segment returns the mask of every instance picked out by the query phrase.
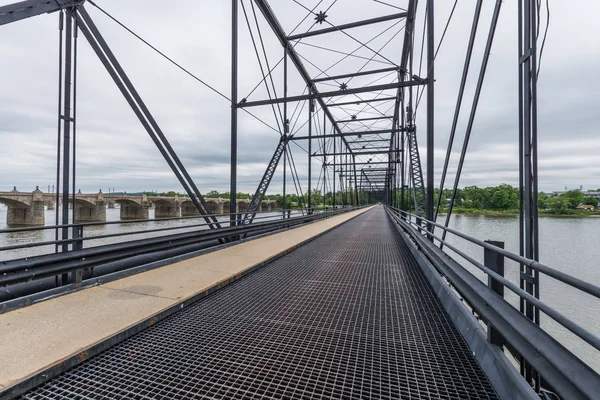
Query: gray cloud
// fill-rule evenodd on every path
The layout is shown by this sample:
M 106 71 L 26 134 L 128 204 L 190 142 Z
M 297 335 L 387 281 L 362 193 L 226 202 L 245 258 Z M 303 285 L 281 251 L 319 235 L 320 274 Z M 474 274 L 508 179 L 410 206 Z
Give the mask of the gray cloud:
M 600 145 L 597 135 L 598 85 L 596 74 L 600 66 L 600 39 L 592 33 L 600 4 L 581 1 L 551 3 L 553 16 L 542 64 L 539 98 L 540 144 L 540 189 L 547 190 L 583 186 L 600 187 L 600 165 L 596 161 Z M 55 180 L 58 34 L 56 14 L 36 17 L 0 28 L 0 52 L 4 55 L 0 99 L 0 191 L 17 185 L 24 190 L 51 185 Z M 202 190 L 229 190 L 229 103 L 168 63 L 92 7 L 86 6 L 93 18 L 178 154 Z M 119 190 L 181 190 L 179 183 L 85 40 L 80 36 L 79 56 L 77 163 L 78 186 L 85 192 L 113 187 Z M 149 41 L 226 95 L 230 94 L 229 3 L 180 1 L 165 7 L 163 2 L 135 0 L 124 2 L 105 0 L 99 4 Z M 518 173 L 517 122 L 516 3 L 505 1 L 475 122 L 461 185 L 494 185 L 500 183 L 516 184 Z M 460 2 L 436 61 L 436 115 L 435 172 L 440 177 L 473 9 L 469 2 Z M 279 140 L 280 135 L 240 110 L 238 182 L 239 191 L 253 192 Z M 296 46 L 299 53 L 316 64 L 306 66 L 313 74 L 337 62 L 344 56 L 308 46 L 314 44 L 351 51 L 361 46 L 342 34 L 333 34 Z M 477 76 L 493 2 L 486 2 L 452 159 L 449 178 L 453 178 Z M 242 14 L 240 18 L 240 61 L 239 96 L 246 97 L 260 80 L 260 72 Z M 334 24 L 375 16 L 391 11 L 384 5 L 364 0 L 335 4 L 328 13 Z M 271 1 L 283 25 L 289 31 L 304 17 L 305 11 L 292 2 Z M 360 68 L 373 53 L 365 47 L 327 71 L 330 75 Z M 398 35 L 366 68 L 385 67 L 385 57 L 398 62 L 403 34 Z M 261 19 L 261 27 L 271 67 L 282 57 L 282 48 Z M 294 144 L 292 150 L 304 191 L 306 187 L 307 154 Z M 436 31 L 439 38 L 453 2 L 436 2 Z M 425 95 L 418 110 L 419 141 L 425 165 Z M 359 28 L 352 34 L 366 41 L 394 23 L 388 22 L 378 27 Z M 289 94 L 300 94 L 306 87 L 294 69 L 290 67 Z M 251 112 L 276 128 L 271 107 L 252 108 Z M 384 45 L 397 30 L 393 29 L 368 44 L 374 49 Z M 270 192 L 281 192 L 281 167 L 273 180 Z M 362 111 L 365 117 L 389 109 L 390 103 Z M 281 97 L 282 65 L 272 73 Z M 267 92 L 261 84 L 248 100 L 266 98 Z M 302 107 L 295 129 L 301 128 L 308 115 Z M 314 21 L 309 17 L 296 31 L 307 30 Z M 358 86 L 369 83 L 369 78 L 361 77 L 351 83 Z M 315 185 L 321 162 L 313 161 Z M 347 113 L 334 109 L 336 118 L 348 118 Z M 420 44 L 422 25 L 418 25 L 416 43 Z M 288 192 L 295 191 L 288 176 Z M 323 83 L 320 90 L 335 90 Z M 291 103 L 288 108 L 292 114 L 297 104 Z M 317 3 L 306 0 L 307 8 Z M 351 115 L 363 107 L 354 106 Z M 298 134 L 308 133 L 305 125 Z M 373 126 L 385 128 L 385 122 Z

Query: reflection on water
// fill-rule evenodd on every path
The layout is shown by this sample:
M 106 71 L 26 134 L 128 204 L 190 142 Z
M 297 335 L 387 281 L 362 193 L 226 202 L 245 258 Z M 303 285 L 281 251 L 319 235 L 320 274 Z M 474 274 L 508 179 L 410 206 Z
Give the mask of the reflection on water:
M 600 258 L 600 248 L 595 241 L 595 237 L 600 228 L 600 219 L 592 218 L 564 218 L 542 217 L 540 221 L 540 246 L 541 262 L 593 284 L 600 285 L 600 270 L 597 265 Z M 541 299 L 557 310 L 596 335 L 600 335 L 600 300 L 542 275 L 541 280 Z M 518 217 L 499 217 L 454 215 L 450 227 L 482 240 L 496 240 L 505 242 L 505 248 L 518 254 Z M 190 219 L 186 220 L 162 221 L 85 227 L 84 236 L 89 237 L 113 233 L 140 231 L 163 227 L 176 227 L 179 229 L 163 232 L 148 232 L 120 237 L 86 241 L 85 247 L 164 235 L 202 229 L 207 227 L 190 227 L 190 225 L 203 223 L 203 219 Z M 600 357 L 597 351 L 546 316 L 542 315 L 542 327 L 595 369 L 600 372 Z M 54 230 L 4 234 L 0 234 L 0 246 L 54 240 Z M 35 248 L 1 252 L 0 261 L 54 252 L 54 245 Z M 483 260 L 483 249 L 449 234 L 449 241 L 468 254 L 478 260 Z M 506 260 L 505 265 L 505 276 L 513 283 L 518 284 L 519 270 L 518 264 Z M 119 209 L 107 209 L 107 221 L 119 221 Z M 518 307 L 519 301 L 516 295 L 505 288 L 505 296 L 509 302 Z M 6 207 L 0 204 L 0 230 L 6 227 Z M 463 262 L 466 267 L 483 281 L 487 281 L 483 272 Z M 53 225 L 55 217 L 55 210 L 46 210 L 46 225 Z M 280 218 L 281 212 L 260 214 L 271 219 Z M 218 217 L 219 221 L 228 221 L 228 216 Z M 150 209 L 150 218 L 154 217 L 153 209 Z
M 600 229 L 600 218 L 575 218 L 541 217 L 539 221 L 540 243 L 540 261 L 553 268 L 594 284 L 600 286 L 600 270 L 598 266 L 600 258 L 600 248 L 595 241 L 595 237 Z M 600 335 L 600 300 L 540 273 L 540 299 L 595 335 Z M 505 242 L 506 249 L 518 254 L 519 250 L 519 235 L 518 217 L 497 217 L 462 215 L 453 215 L 450 227 L 482 240 L 496 240 Z M 600 373 L 600 352 L 561 326 L 549 317 L 541 313 L 541 324 L 544 329 Z M 479 261 L 483 260 L 483 249 L 449 234 L 449 242 Z M 505 277 L 518 286 L 519 272 L 519 264 L 505 260 Z M 505 288 L 505 296 L 509 302 L 518 308 L 519 302 L 517 295 Z M 463 262 L 466 267 L 483 281 L 488 282 L 482 271 Z M 456 260 L 461 260 L 457 255 Z

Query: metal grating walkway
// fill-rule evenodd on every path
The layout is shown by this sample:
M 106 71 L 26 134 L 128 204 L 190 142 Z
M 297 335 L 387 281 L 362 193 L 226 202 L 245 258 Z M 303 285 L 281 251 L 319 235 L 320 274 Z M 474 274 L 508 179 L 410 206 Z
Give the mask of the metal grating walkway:
M 382 208 L 377 207 L 189 307 L 133 337 L 59 376 L 24 396 L 30 399 L 116 399 L 265 398 L 482 399 L 497 399 L 494 390 L 408 252 Z

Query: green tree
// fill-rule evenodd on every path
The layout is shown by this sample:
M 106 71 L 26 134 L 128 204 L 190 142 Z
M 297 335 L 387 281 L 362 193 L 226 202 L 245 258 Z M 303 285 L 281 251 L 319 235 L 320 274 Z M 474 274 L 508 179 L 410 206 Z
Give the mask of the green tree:
M 587 197 L 589 198 L 584 198 L 584 201 L 583 199 L 582 204 L 589 205 L 593 205 L 591 206 L 597 207 L 598 205 L 598 200 L 594 197 Z
M 582 191 L 580 190 L 570 190 L 560 195 L 559 197 L 562 197 L 568 200 L 569 204 L 569 208 L 574 209 L 581 204 L 584 200 L 584 195 Z
M 506 184 L 503 184 L 496 187 L 487 188 L 488 196 L 487 204 L 488 208 L 498 210 L 506 210 L 517 209 L 519 205 L 518 189 Z
M 463 189 L 464 198 L 465 198 L 464 206 L 468 208 L 473 208 L 477 209 L 486 208 L 488 204 L 489 193 L 486 189 L 480 188 L 476 186 L 468 186 Z
M 556 214 L 562 214 L 567 213 L 568 210 L 571 209 L 571 204 L 569 200 L 566 196 L 561 195 L 548 199 L 548 205 L 551 211 Z
M 549 208 L 549 202 L 550 198 L 546 193 L 542 192 L 541 191 L 538 195 L 538 209 L 543 210 L 545 210 Z

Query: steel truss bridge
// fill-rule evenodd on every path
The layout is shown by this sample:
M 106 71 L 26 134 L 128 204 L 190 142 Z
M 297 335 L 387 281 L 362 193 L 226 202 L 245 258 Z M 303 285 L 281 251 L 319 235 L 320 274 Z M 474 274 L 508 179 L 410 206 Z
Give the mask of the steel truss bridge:
M 453 8 L 439 40 L 434 37 L 435 1 L 371 2 L 376 15 L 362 20 L 337 18 L 337 2 L 238 0 L 231 1 L 231 94 L 223 94 L 156 48 L 91 0 L 28 0 L 0 7 L 0 26 L 47 13 L 59 20 L 59 82 L 57 148 L 57 204 L 63 204 L 54 226 L 0 230 L 1 235 L 35 231 L 47 239 L 0 247 L 0 252 L 19 251 L 0 263 L 0 327 L 7 337 L 18 337 L 18 315 L 26 315 L 39 304 L 51 305 L 69 296 L 84 296 L 93 286 L 127 279 L 209 256 L 217 258 L 230 251 L 272 241 L 279 244 L 297 232 L 316 231 L 273 255 L 159 311 L 101 339 L 16 377 L 0 343 L 4 374 L 0 372 L 0 398 L 63 398 L 511 398 L 599 398 L 599 373 L 541 326 L 542 318 L 551 319 L 582 341 L 599 358 L 600 336 L 545 303 L 540 295 L 540 275 L 548 276 L 598 303 L 600 288 L 539 262 L 537 84 L 539 58 L 540 1 L 518 0 L 518 58 L 514 65 L 520 80 L 514 97 L 519 106 L 519 254 L 503 249 L 503 243 L 482 241 L 448 228 L 503 3 L 496 0 L 491 16 L 482 16 L 483 0 L 473 2 L 473 16 L 463 66 L 441 181 L 434 182 L 435 89 L 436 54 L 452 21 Z M 67 205 L 75 205 L 77 117 L 76 111 L 78 42 L 82 37 L 90 46 L 201 215 L 197 217 L 167 218 L 187 224 L 179 227 L 154 226 L 99 235 L 88 234 L 98 227 L 157 222 L 131 221 L 76 223 Z M 87 10 L 94 7 L 180 69 L 228 101 L 231 108 L 230 212 L 225 218 L 213 214 L 191 176 Z M 246 211 L 236 210 L 238 143 L 238 115 L 247 115 L 280 137 Z M 440 222 L 441 194 L 446 182 L 459 119 L 466 106 L 465 87 L 473 73 L 477 80 L 445 220 Z M 240 38 L 249 43 L 259 65 L 260 81 L 245 97 L 241 92 Z M 283 170 L 283 211 L 274 216 L 259 210 L 278 168 Z M 303 203 L 291 211 L 285 202 L 289 176 Z M 483 36 L 486 42 L 478 72 L 472 72 L 475 41 Z M 417 112 L 423 99 L 425 142 L 417 143 Z M 518 281 L 512 282 L 504 276 L 505 260 L 518 263 Z M 305 150 L 307 173 L 300 176 L 292 150 Z M 457 242 L 480 250 L 483 261 L 466 252 Z M 505 289 L 517 295 L 519 304 L 512 304 L 504 298 Z M 470 270 L 482 270 L 489 280 L 483 283 Z M 302 13 L 291 18 L 284 8 L 293 6 Z M 318 51 L 337 54 L 332 63 Z M 278 57 L 268 47 L 276 40 Z M 2 318 L 17 318 L 10 328 Z M 421 44 L 416 40 L 419 27 L 423 29 Z

